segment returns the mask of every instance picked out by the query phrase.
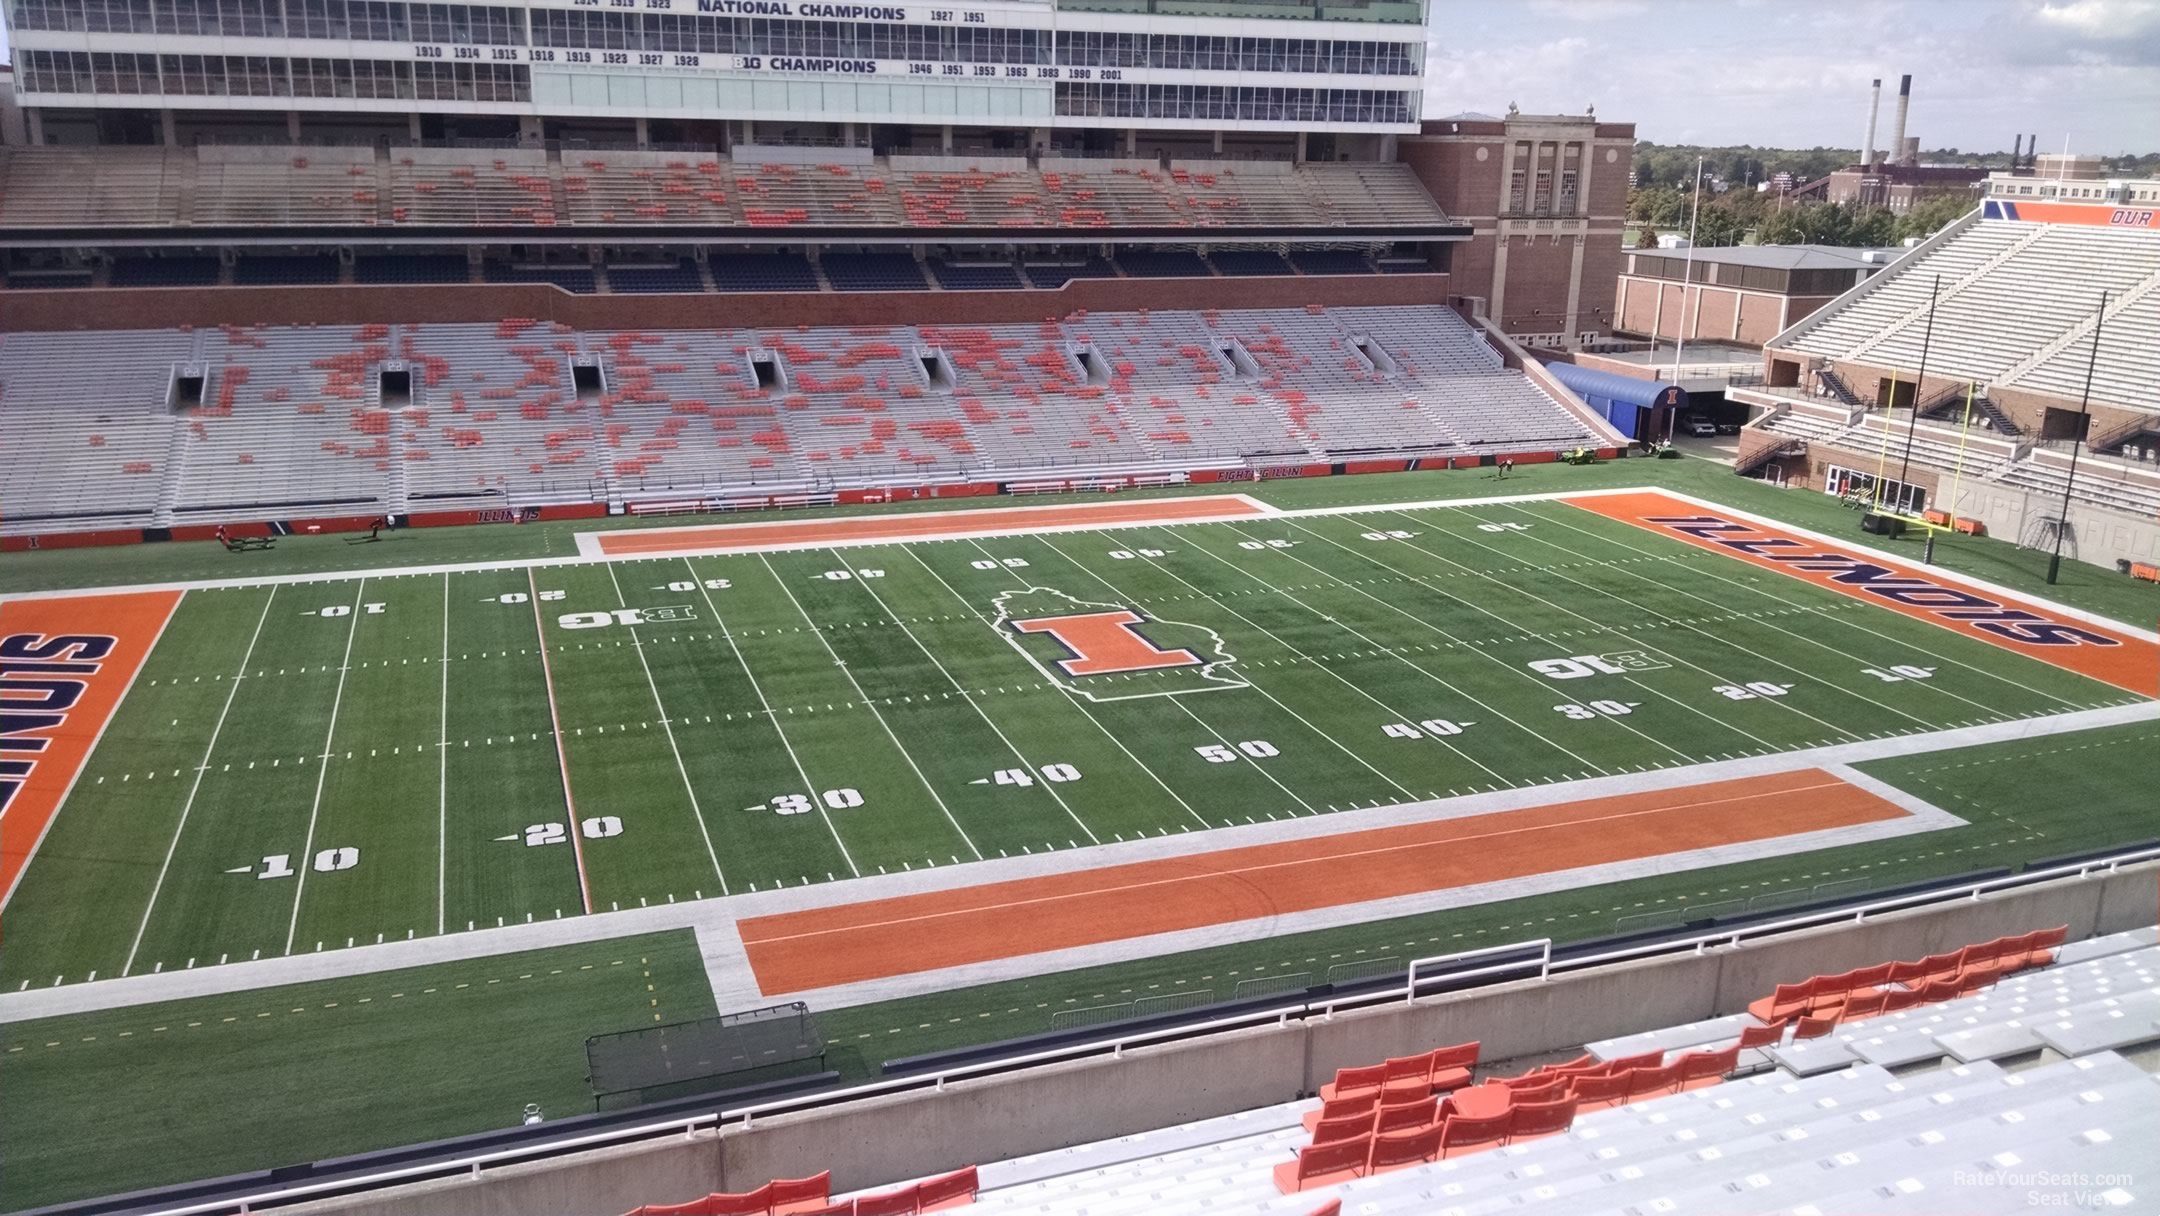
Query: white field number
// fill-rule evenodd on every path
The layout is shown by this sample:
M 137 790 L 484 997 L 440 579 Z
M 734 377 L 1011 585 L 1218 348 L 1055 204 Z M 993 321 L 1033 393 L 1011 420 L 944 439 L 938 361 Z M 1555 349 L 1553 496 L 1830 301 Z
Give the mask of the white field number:
M 978 570 L 990 571 L 1002 568 L 1023 568 L 1028 566 L 1029 562 L 1023 558 L 1013 557 L 1001 559 L 979 559 L 971 561 L 971 568 Z
M 1256 759 L 1270 758 L 1280 754 L 1274 744 L 1264 740 L 1247 740 L 1235 744 L 1235 750 L 1228 746 L 1217 744 L 1195 746 L 1195 752 L 1210 763 L 1230 763 L 1238 760 L 1241 752 L 1245 757 Z
M 857 808 L 864 805 L 864 799 L 859 790 L 849 787 L 844 787 L 823 791 L 818 798 L 828 809 L 841 810 Z M 807 795 L 790 793 L 778 796 L 770 801 L 770 808 L 774 813 L 784 816 L 805 814 L 816 808 L 816 804 Z
M 1238 548 L 1246 550 L 1287 549 L 1294 546 L 1298 542 L 1282 539 L 1264 541 L 1246 540 L 1238 542 Z
M 1765 681 L 1756 681 L 1740 685 L 1727 684 L 1714 686 L 1712 691 L 1729 700 L 1738 701 L 1753 699 L 1783 697 L 1795 686 Z
M 1383 724 L 1383 733 L 1386 737 L 1408 739 L 1449 737 L 1461 734 L 1465 728 L 1475 724 L 1442 719 L 1427 719 L 1414 725 L 1400 722 Z
M 887 573 L 882 569 L 863 568 L 852 571 L 843 569 L 823 572 L 821 577 L 828 581 L 848 581 L 855 578 L 868 579 L 883 578 Z
M 1360 534 L 1362 538 L 1371 541 L 1407 540 L 1413 538 L 1417 533 L 1405 530 L 1386 530 L 1384 531 L 1368 531 Z
M 568 839 L 565 824 L 558 822 L 529 825 L 524 831 L 523 842 L 528 848 L 563 843 Z M 585 839 L 602 839 L 619 836 L 624 827 L 619 817 L 610 815 L 590 818 L 579 822 L 579 832 Z
M 1555 711 L 1572 720 L 1594 720 L 1600 717 L 1613 717 L 1626 716 L 1632 712 L 1635 704 L 1611 700 L 1596 700 L 1581 704 L 1570 703 L 1554 706 Z
M 1527 530 L 1529 525 L 1517 522 L 1504 522 L 1502 523 L 1481 523 L 1477 525 L 1479 530 L 1490 533 L 1523 532 Z
M 1601 674 L 1627 674 L 1633 671 L 1651 670 L 1666 667 L 1638 650 L 1605 655 L 1587 654 L 1529 661 L 1530 669 L 1551 679 L 1560 680 L 1584 678 Z
M 1063 763 L 1053 763 L 1041 766 L 1039 770 L 1044 781 L 1055 783 L 1066 783 L 1079 780 L 1082 774 L 1074 765 Z M 993 774 L 993 784 L 1026 787 L 1034 784 L 1034 777 L 1027 769 L 1021 768 L 997 769 Z
M 1895 665 L 1886 669 L 1870 667 L 1861 669 L 1864 674 L 1868 674 L 1884 682 L 1898 682 L 1931 679 L 1937 670 L 1932 667 L 1909 665 Z
M 358 864 L 360 853 L 358 847 L 332 847 L 319 851 L 313 859 L 312 868 L 317 872 L 326 873 L 351 869 Z M 264 856 L 255 876 L 259 879 L 278 879 L 293 876 L 295 872 L 291 865 L 290 853 Z
M 701 581 L 687 580 L 677 580 L 666 584 L 665 590 L 678 593 L 701 590 L 725 590 L 731 587 L 731 581 L 724 578 L 709 578 Z
M 1107 551 L 1109 557 L 1115 560 L 1131 560 L 1135 558 L 1149 559 L 1163 557 L 1168 552 L 1160 549 L 1145 548 L 1131 550 L 1115 549 Z
M 351 605 L 337 604 L 322 608 L 317 615 L 326 618 L 341 618 L 351 615 Z M 378 602 L 362 604 L 364 614 L 380 615 L 385 613 L 386 604 Z
M 531 598 L 526 592 L 508 592 L 495 597 L 491 602 L 507 605 L 522 605 L 528 603 Z M 560 601 L 566 598 L 566 592 L 561 590 L 539 591 L 538 598 L 542 602 Z

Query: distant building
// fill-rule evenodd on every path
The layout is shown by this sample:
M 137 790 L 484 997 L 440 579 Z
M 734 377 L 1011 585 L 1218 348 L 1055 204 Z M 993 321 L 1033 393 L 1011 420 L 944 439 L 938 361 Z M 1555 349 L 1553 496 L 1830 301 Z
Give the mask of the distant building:
M 1856 164 L 1830 173 L 1823 190 L 1828 203 L 1885 208 L 1899 214 L 1926 200 L 1947 195 L 1977 203 L 1990 170 L 1977 167 L 1884 163 L 1870 171 Z
M 1683 290 L 1688 261 L 1684 250 L 1627 251 L 1616 287 L 1615 334 L 1666 340 L 1710 341 L 1755 347 L 1889 265 L 1903 250 L 1797 245 L 1695 248 L 1691 284 Z

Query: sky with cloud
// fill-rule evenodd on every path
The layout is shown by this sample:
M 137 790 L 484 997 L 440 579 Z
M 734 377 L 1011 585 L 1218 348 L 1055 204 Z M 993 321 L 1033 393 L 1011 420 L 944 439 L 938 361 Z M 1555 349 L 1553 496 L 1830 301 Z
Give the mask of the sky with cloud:
M 1503 111 L 1511 101 L 1527 112 L 1576 112 L 1593 103 L 1608 120 L 1633 121 L 1640 137 L 1662 143 L 1858 146 L 1865 131 L 1870 78 L 1887 82 L 1879 139 L 1887 143 L 1897 76 L 1916 76 L 1908 129 L 1928 147 L 2007 151 L 2013 135 L 2039 133 L 2041 149 L 2111 154 L 2160 151 L 2160 0 L 1430 0 L 1427 115 Z
M 1640 137 L 1662 143 L 1858 146 L 1865 133 L 1870 79 L 1886 81 L 1878 140 L 1887 143 L 1898 75 L 1915 76 L 1908 130 L 1928 148 L 2008 151 L 2013 135 L 2039 133 L 2041 149 L 2107 154 L 2160 150 L 2160 0 L 1431 0 L 1426 114 L 1433 117 L 1466 110 L 1500 113 L 1512 101 L 1526 112 L 1580 112 L 1590 104 L 1607 120 L 1635 122 Z

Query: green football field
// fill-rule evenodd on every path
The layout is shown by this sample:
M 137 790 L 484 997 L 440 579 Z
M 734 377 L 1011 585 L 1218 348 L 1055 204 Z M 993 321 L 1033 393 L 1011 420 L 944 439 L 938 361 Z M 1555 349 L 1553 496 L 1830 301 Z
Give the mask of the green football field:
M 12 990 L 344 947 L 1379 805 L 1651 769 L 2131 702 L 2133 694 L 1950 631 L 1556 502 L 1415 508 L 698 558 L 569 564 L 242 586 L 187 592 L 10 903 L 0 985 Z M 1022 621 L 1124 614 L 1136 622 L 1103 636 L 1143 657 L 1111 674 L 1077 675 L 1069 637 L 1017 628 Z M 1205 660 L 1148 667 L 1148 652 Z

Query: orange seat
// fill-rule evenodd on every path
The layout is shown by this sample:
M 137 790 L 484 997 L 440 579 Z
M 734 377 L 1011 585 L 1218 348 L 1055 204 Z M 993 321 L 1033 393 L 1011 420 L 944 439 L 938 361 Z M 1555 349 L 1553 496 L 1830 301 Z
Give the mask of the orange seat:
M 1385 1087 L 1386 1070 L 1384 1065 L 1339 1069 L 1334 1080 L 1322 1086 L 1319 1095 L 1323 1102 L 1337 1101 L 1346 1098 L 1370 1097 L 1376 1100 Z
M 1838 1018 L 1834 1016 L 1824 1017 L 1803 1017 L 1796 1024 L 1793 1035 L 1794 1042 L 1827 1036 L 1838 1025 Z
M 1444 1159 L 1458 1150 L 1467 1151 L 1480 1147 L 1501 1143 L 1506 1139 L 1513 1116 L 1512 1108 L 1505 1112 L 1481 1118 L 1469 1118 L 1459 1115 L 1452 1115 L 1443 1122 L 1439 1155 Z
M 1477 1040 L 1466 1043 L 1435 1049 L 1431 1054 L 1432 1069 L 1429 1087 L 1435 1092 L 1443 1092 L 1461 1087 L 1470 1083 L 1473 1071 L 1478 1061 L 1481 1045 Z
M 1897 1013 L 1924 1003 L 1924 998 L 1919 988 L 1898 988 L 1887 991 L 1883 1013 Z
M 1694 1088 L 1716 1083 L 1737 1069 L 1740 1048 L 1736 1045 L 1719 1050 L 1705 1050 L 1686 1053 L 1675 1062 L 1678 1087 L 1682 1089 Z
M 2051 929 L 2041 930 L 2029 935 L 2020 969 L 2049 965 L 2054 961 L 2056 948 L 2067 942 L 2069 928 L 2066 924 Z
M 1677 1089 L 1680 1078 L 1680 1064 L 1677 1062 L 1656 1067 L 1635 1069 L 1628 1074 L 1629 1083 L 1626 1090 L 1626 1099 L 1631 1102 L 1639 1098 L 1670 1092 Z
M 778 1216 L 805 1211 L 826 1205 L 830 1194 L 830 1170 L 802 1179 L 777 1179 L 769 1183 L 772 1212 Z
M 1852 972 L 1854 990 L 1878 988 L 1890 981 L 1894 963 L 1884 962 Z
M 1300 1149 L 1296 1159 L 1276 1166 L 1272 1174 L 1279 1190 L 1286 1194 L 1300 1191 L 1308 1184 L 1326 1184 L 1363 1176 L 1367 1171 L 1373 1139 L 1367 1137 L 1333 1144 L 1308 1146 Z
M 1570 1127 L 1578 1108 L 1577 1099 L 1564 1096 L 1547 1101 L 1518 1104 L 1512 1110 L 1506 1143 L 1511 1144 L 1565 1131 Z
M 1864 993 L 1856 994 L 1845 1004 L 1840 1012 L 1840 1020 L 1853 1020 L 1873 1016 L 1884 1012 L 1888 999 L 1888 994 L 1879 990 L 1871 990 Z
M 1737 1045 L 1741 1050 L 1750 1050 L 1777 1045 L 1782 1041 L 1786 1027 L 1785 1022 L 1761 1026 L 1743 1027 Z
M 1579 1108 L 1584 1109 L 1615 1105 L 1625 1100 L 1632 1075 L 1627 1072 L 1612 1072 L 1602 1075 L 1581 1075 L 1571 1078 L 1568 1083 L 1570 1096 L 1577 1101 Z
M 1519 1105 L 1527 1103 L 1538 1103 L 1556 1100 L 1565 1095 L 1569 1082 L 1569 1078 L 1536 1076 L 1528 1079 L 1537 1083 L 1511 1086 L 1511 1105 Z
M 1656 1067 L 1664 1061 L 1664 1051 L 1641 1052 L 1635 1055 L 1617 1058 L 1609 1063 L 1609 1070 L 1614 1073 L 1621 1073 L 1648 1067 Z
M 920 1211 L 919 1188 L 910 1186 L 880 1195 L 859 1197 L 854 1202 L 855 1216 L 912 1216 Z
M 1396 1133 L 1424 1128 L 1434 1123 L 1438 1113 L 1439 1099 L 1429 1094 L 1424 1097 L 1413 1101 L 1379 1107 L 1373 1129 L 1376 1134 Z
M 1441 1152 L 1444 1127 L 1436 1123 L 1414 1130 L 1375 1136 L 1369 1160 L 1368 1171 L 1373 1174 L 1388 1169 L 1437 1160 Z
M 1369 1113 L 1379 1105 L 1379 1093 L 1375 1092 L 1366 1096 L 1325 1101 L 1319 1108 L 1304 1115 L 1302 1122 L 1308 1132 L 1315 1130 L 1322 1122 L 1340 1119 L 1362 1113 Z
M 918 1211 L 927 1212 L 973 1203 L 979 1188 L 977 1167 L 970 1166 L 917 1183 Z
M 1953 976 L 1939 976 L 1928 981 L 1918 990 L 1921 1000 L 1926 1003 L 1932 1003 L 1952 999 L 1962 994 L 1957 979 Z
M 1383 1063 L 1383 1100 L 1399 1100 L 1406 1097 L 1421 1097 L 1430 1093 L 1433 1053 L 1429 1051 L 1414 1056 L 1390 1058 Z
M 1328 1201 L 1319 1207 L 1312 1210 L 1307 1216 L 1341 1216 L 1341 1200 L 1337 1198 Z
M 1373 1133 L 1378 1115 L 1378 1106 L 1361 1113 L 1320 1122 L 1313 1131 L 1311 1143 L 1315 1145 L 1325 1145 L 1369 1136 Z
M 1746 1011 L 1761 1021 L 1767 1023 L 1782 1022 L 1808 1011 L 1813 993 L 1813 979 L 1797 984 L 1778 984 L 1771 996 L 1762 998 L 1750 1003 Z
M 768 1183 L 753 1191 L 745 1193 L 714 1193 L 707 1196 L 702 1216 L 763 1216 L 773 1210 L 774 1183 Z

